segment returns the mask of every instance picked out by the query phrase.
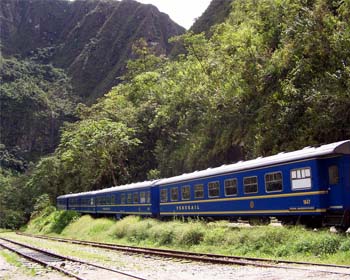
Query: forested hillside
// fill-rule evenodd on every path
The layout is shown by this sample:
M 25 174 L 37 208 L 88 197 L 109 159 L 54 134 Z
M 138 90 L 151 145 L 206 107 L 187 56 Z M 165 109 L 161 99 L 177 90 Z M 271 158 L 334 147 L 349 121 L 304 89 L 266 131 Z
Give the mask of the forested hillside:
M 139 41 L 134 51 L 135 60 L 129 61 L 122 83 L 115 87 L 95 104 L 89 107 L 80 105 L 77 112 L 78 122 L 65 126 L 59 145 L 54 154 L 41 160 L 25 179 L 25 189 L 36 195 L 47 193 L 53 198 L 58 194 L 102 188 L 113 185 L 159 177 L 164 177 L 250 158 L 297 149 L 314 144 L 327 143 L 350 137 L 350 1 L 311 0 L 307 1 L 271 0 L 234 0 L 232 4 L 231 11 L 225 20 L 211 29 L 212 36 L 188 33 L 174 39 L 185 47 L 185 52 L 170 60 L 160 55 L 144 41 Z
M 167 15 L 160 12 L 153 5 L 144 5 L 132 0 L 125 1 L 105 0 L 74 1 L 62 0 L 2 0 L 0 4 L 0 83 L 0 142 L 12 156 L 20 161 L 35 161 L 42 156 L 53 152 L 59 142 L 59 131 L 64 121 L 73 121 L 77 102 L 92 103 L 120 82 L 128 59 L 132 57 L 132 47 L 142 36 L 158 55 L 165 55 L 170 52 L 172 45 L 168 40 L 172 36 L 184 33 L 184 29 L 172 21 Z
M 131 57 L 131 51 L 133 43 L 142 36 L 151 45 L 155 46 L 158 54 L 168 54 L 173 46 L 167 41 L 170 37 L 184 33 L 184 29 L 172 21 L 167 14 L 159 12 L 157 8 L 151 5 L 144 5 L 132 0 L 117 1 L 113 0 L 78 0 L 74 1 L 62 0 L 1 0 L 0 5 L 0 32 L 3 56 L 18 55 L 25 57 L 36 55 L 41 62 L 51 63 L 56 67 L 64 69 L 71 78 L 74 92 L 83 98 L 83 101 L 92 103 L 96 98 L 100 97 L 119 82 L 119 77 L 124 73 L 126 61 Z

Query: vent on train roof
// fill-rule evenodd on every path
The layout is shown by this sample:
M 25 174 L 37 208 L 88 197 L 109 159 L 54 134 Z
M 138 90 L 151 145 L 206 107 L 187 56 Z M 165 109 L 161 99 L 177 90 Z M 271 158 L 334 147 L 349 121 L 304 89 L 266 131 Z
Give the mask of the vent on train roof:
M 316 148 L 311 146 L 307 146 L 303 148 L 303 150 L 312 148 Z

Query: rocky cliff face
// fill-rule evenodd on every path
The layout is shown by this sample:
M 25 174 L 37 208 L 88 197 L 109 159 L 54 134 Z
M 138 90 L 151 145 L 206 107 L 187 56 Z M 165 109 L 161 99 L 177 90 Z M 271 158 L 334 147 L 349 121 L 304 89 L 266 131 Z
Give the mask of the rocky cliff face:
M 55 66 L 65 69 L 72 78 L 72 82 L 76 93 L 88 102 L 92 102 L 105 93 L 114 85 L 118 83 L 118 77 L 123 73 L 126 61 L 131 57 L 131 47 L 136 40 L 142 37 L 161 54 L 168 54 L 172 47 L 168 42 L 169 37 L 181 34 L 185 31 L 182 27 L 173 22 L 166 14 L 159 12 L 157 8 L 151 5 L 144 5 L 132 0 L 117 1 L 113 0 L 77 0 L 72 2 L 65 0 L 1 0 L 0 5 L 0 31 L 2 54 L 6 56 L 19 55 L 23 57 L 33 56 L 45 63 L 51 63 Z
M 194 32 L 195 33 L 199 33 L 204 32 L 208 35 L 210 36 L 211 35 L 210 28 L 215 25 L 224 22 L 225 20 L 228 16 L 231 10 L 231 5 L 234 0 L 212 0 L 210 4 L 206 10 L 201 17 L 199 17 L 193 25 L 190 30 Z

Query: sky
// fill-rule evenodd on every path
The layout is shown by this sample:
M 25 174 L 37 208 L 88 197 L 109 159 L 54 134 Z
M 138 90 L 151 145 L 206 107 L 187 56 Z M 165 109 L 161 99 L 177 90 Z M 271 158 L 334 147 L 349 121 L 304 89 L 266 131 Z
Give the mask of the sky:
M 135 0 L 141 3 L 152 4 L 157 7 L 160 11 L 165 13 L 169 15 L 171 19 L 180 25 L 188 29 L 192 26 L 196 18 L 200 17 L 209 5 L 212 0 Z

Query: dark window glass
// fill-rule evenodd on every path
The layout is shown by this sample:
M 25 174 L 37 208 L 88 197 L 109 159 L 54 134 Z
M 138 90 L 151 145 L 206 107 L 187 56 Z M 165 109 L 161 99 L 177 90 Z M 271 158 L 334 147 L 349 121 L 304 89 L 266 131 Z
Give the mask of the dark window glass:
M 265 175 L 265 184 L 266 192 L 277 192 L 282 191 L 283 187 L 282 173 L 280 172 L 276 172 L 272 173 L 269 173 Z
M 131 204 L 132 202 L 132 193 L 128 193 L 127 196 L 127 204 Z
M 198 184 L 194 186 L 194 194 L 196 199 L 203 198 L 204 198 L 204 188 L 203 184 Z
M 219 182 L 209 182 L 208 185 L 208 196 L 211 197 L 218 197 L 219 195 L 219 190 L 220 186 Z
M 245 177 L 244 180 L 243 185 L 244 183 L 244 193 L 248 194 L 251 193 L 257 193 L 258 191 L 258 184 L 257 177 L 255 176 L 253 177 Z
M 177 201 L 178 199 L 178 189 L 176 186 L 175 188 L 171 188 L 171 200 L 173 201 Z
M 150 203 L 151 202 L 150 191 L 147 191 L 146 194 L 146 203 Z
M 167 194 L 167 189 L 161 189 L 161 202 L 167 202 L 168 199 Z
M 225 183 L 224 189 L 225 187 L 225 196 L 230 196 L 237 195 L 237 179 L 227 179 L 229 180 L 225 180 L 224 185 Z
M 145 192 L 141 192 L 140 195 L 140 203 L 144 204 L 145 202 L 146 204 L 146 197 Z
M 328 168 L 329 180 L 329 184 L 334 185 L 334 184 L 338 184 L 339 182 L 339 171 L 338 166 L 334 165 Z
M 139 194 L 137 193 L 133 193 L 133 203 L 137 204 L 138 202 L 139 204 Z
M 182 200 L 189 200 L 190 198 L 190 186 L 182 186 L 181 191 L 182 196 Z
M 125 193 L 122 193 L 121 196 L 121 204 L 125 204 L 126 202 L 126 197 Z

